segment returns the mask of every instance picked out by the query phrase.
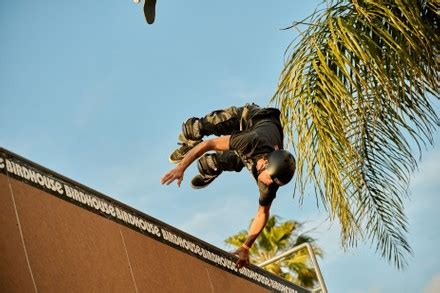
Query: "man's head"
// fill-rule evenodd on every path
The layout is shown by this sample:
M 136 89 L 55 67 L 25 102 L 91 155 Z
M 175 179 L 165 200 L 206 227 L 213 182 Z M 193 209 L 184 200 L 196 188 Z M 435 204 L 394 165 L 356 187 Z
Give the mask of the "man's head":
M 292 154 L 285 150 L 275 150 L 268 155 L 267 159 L 261 159 L 257 162 L 258 180 L 262 182 L 268 186 L 274 182 L 280 186 L 287 184 L 292 178 L 295 172 L 296 165 L 295 160 Z

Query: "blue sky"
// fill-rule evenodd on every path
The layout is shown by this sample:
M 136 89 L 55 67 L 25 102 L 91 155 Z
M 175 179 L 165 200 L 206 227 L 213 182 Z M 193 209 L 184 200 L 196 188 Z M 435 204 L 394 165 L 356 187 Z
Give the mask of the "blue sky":
M 117 199 L 161 220 L 224 249 L 230 250 L 222 241 L 230 235 L 246 228 L 257 208 L 258 191 L 252 177 L 246 171 L 224 174 L 206 189 L 192 190 L 188 183 L 196 171 L 195 165 L 189 169 L 181 188 L 159 185 L 160 176 L 172 167 L 167 158 L 175 146 L 181 122 L 188 117 L 202 115 L 216 109 L 252 102 L 266 106 L 275 89 L 282 66 L 284 50 L 297 33 L 280 29 L 310 14 L 320 1 L 259 1 L 166 1 L 158 0 L 156 24 L 148 26 L 143 19 L 142 6 L 126 1 L 38 1 L 1 1 L 0 6 L 0 109 L 0 145 L 23 156 Z M 324 250 L 326 256 L 319 261 L 330 292 L 418 292 L 431 293 L 440 291 L 440 259 L 437 249 L 440 245 L 440 224 L 438 215 L 440 180 L 440 147 L 436 146 L 426 151 L 411 184 L 411 197 L 405 201 L 409 223 L 409 238 L 415 254 L 408 259 L 410 266 L 404 271 L 398 271 L 379 257 L 368 244 L 343 252 L 340 246 L 338 225 L 325 220 L 325 211 L 316 208 L 314 194 L 307 194 L 304 204 L 300 206 L 297 198 L 292 198 L 292 183 L 280 190 L 271 212 L 285 218 L 306 222 L 305 230 L 314 229 L 313 235 Z

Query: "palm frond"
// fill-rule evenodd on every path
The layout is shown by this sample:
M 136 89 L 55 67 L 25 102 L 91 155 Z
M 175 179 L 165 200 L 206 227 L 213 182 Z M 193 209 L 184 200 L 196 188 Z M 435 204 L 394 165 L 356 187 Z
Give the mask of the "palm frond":
M 406 237 L 407 221 L 402 200 L 407 195 L 410 176 L 417 167 L 417 160 L 421 155 L 423 146 L 433 143 L 433 133 L 440 122 L 429 95 L 439 100 L 439 22 L 438 1 L 420 0 L 362 0 L 331 1 L 327 9 L 312 15 L 314 26 L 308 26 L 297 43 L 292 45 L 275 94 L 272 100 L 281 108 L 283 125 L 297 156 L 296 187 L 302 196 L 310 184 L 314 186 L 318 201 L 327 209 L 332 219 L 337 217 L 341 225 L 341 240 L 344 247 L 353 246 L 365 236 L 375 243 L 378 251 L 399 268 L 405 266 L 405 256 L 412 251 Z M 415 155 L 414 144 L 419 155 Z

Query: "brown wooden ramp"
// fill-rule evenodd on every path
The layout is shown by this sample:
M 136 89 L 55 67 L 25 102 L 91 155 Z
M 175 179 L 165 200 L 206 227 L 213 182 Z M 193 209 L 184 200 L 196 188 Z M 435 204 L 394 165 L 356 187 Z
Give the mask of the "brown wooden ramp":
M 269 292 L 273 291 L 294 292 L 310 292 L 254 266 L 250 266 L 237 270 L 234 265 L 235 257 L 211 245 L 93 190 L 10 152 L 0 147 L 0 292 Z

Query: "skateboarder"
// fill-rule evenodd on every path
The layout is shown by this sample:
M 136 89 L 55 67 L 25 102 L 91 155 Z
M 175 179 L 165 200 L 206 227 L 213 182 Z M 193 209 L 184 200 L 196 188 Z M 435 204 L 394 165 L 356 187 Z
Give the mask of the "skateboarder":
M 161 178 L 161 184 L 170 185 L 175 179 L 179 188 L 183 179 L 185 170 L 197 159 L 199 173 L 191 181 L 191 186 L 196 189 L 203 188 L 210 184 L 224 171 L 241 171 L 245 165 L 256 180 L 259 191 L 259 208 L 248 232 L 248 236 L 242 246 L 234 252 L 239 258 L 236 265 L 239 268 L 249 263 L 249 250 L 265 226 L 269 217 L 269 209 L 279 187 L 288 183 L 294 175 L 295 169 L 295 159 L 291 153 L 283 149 L 283 132 L 279 117 L 280 113 L 278 109 L 272 108 L 261 108 L 254 104 L 247 104 L 242 107 L 233 107 L 212 112 L 202 118 L 192 117 L 182 124 L 182 132 L 179 136 L 180 146 L 170 156 L 170 161 L 178 165 Z M 218 137 L 202 141 L 203 136 L 215 135 Z

